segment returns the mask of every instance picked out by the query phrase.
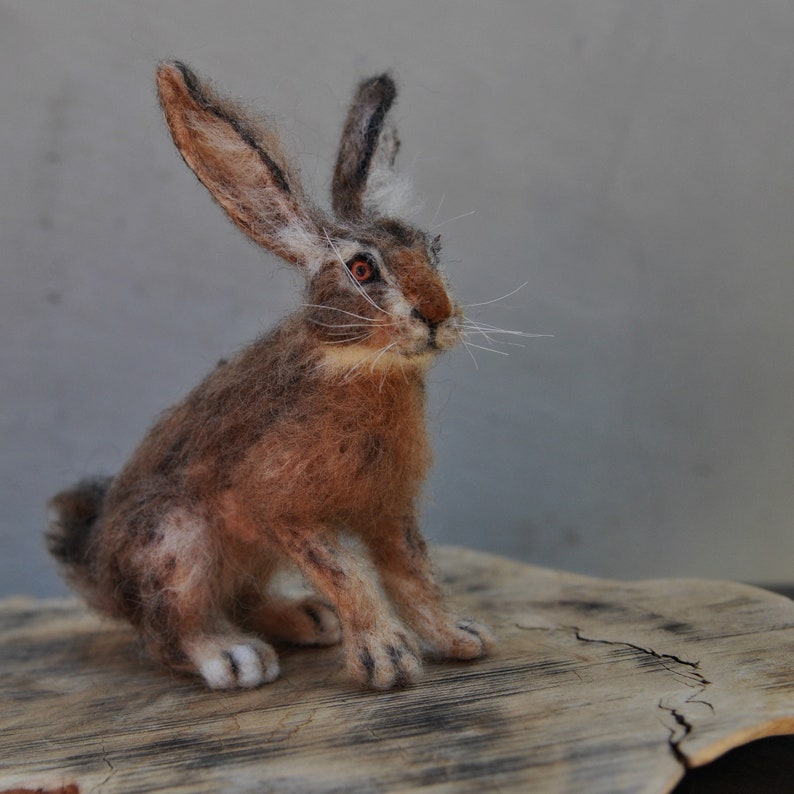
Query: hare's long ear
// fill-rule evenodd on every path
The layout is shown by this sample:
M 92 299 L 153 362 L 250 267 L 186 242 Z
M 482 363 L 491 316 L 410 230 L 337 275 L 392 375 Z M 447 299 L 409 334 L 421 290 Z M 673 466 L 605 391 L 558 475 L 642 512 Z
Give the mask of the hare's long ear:
M 359 84 L 350 107 L 341 138 L 332 184 L 332 204 L 335 212 L 341 219 L 354 220 L 371 213 L 386 215 L 401 215 L 407 192 L 407 184 L 395 174 L 393 167 L 400 142 L 388 116 L 397 94 L 395 82 L 387 73 L 363 81 Z
M 159 98 L 174 142 L 185 161 L 236 225 L 253 240 L 293 263 L 311 268 L 312 261 L 322 250 L 318 236 L 318 211 L 306 202 L 298 176 L 291 169 L 281 147 L 277 132 L 249 115 L 238 104 L 219 96 L 181 62 L 164 63 L 158 68 L 157 79 Z

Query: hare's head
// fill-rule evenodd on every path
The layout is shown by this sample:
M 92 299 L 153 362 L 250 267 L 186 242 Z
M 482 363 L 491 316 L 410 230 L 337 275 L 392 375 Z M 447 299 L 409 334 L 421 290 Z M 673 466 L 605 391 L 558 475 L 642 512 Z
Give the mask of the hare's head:
M 182 63 L 163 64 L 158 71 L 159 96 L 173 139 L 183 158 L 236 225 L 252 239 L 291 263 L 305 276 L 307 287 L 305 318 L 310 332 L 331 359 L 353 363 L 362 360 L 385 363 L 397 357 L 400 365 L 428 363 L 433 354 L 452 346 L 459 340 L 461 316 L 438 269 L 439 241 L 400 217 L 396 201 L 405 194 L 405 186 L 392 169 L 399 142 L 387 116 L 396 96 L 396 86 L 388 74 L 368 79 L 358 86 L 343 131 L 332 183 L 333 218 L 306 199 L 297 173 L 285 156 L 276 131 L 229 100 L 221 98 Z

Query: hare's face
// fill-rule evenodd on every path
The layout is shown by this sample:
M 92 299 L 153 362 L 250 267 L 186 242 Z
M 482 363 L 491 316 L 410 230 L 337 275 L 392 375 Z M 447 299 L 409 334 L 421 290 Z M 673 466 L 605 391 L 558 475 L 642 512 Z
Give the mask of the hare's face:
M 459 340 L 464 317 L 450 295 L 438 268 L 438 242 L 402 219 L 405 187 L 393 168 L 400 141 L 387 115 L 396 96 L 396 84 L 387 73 L 364 81 L 358 85 L 343 130 L 331 187 L 333 218 L 305 197 L 298 175 L 280 144 L 278 131 L 217 94 L 182 63 L 164 64 L 157 73 L 160 98 L 172 136 L 183 158 L 229 216 L 250 238 L 294 265 L 306 278 L 309 294 L 302 314 L 306 330 L 329 360 L 355 365 L 369 361 L 371 367 L 395 364 L 421 366 Z
M 338 228 L 327 239 L 331 254 L 318 269 L 309 284 L 308 319 L 318 340 L 324 345 L 329 355 L 350 360 L 359 357 L 386 363 L 398 355 L 403 362 L 426 363 L 436 354 L 455 345 L 460 339 L 461 311 L 450 294 L 438 266 L 439 240 L 431 240 L 422 232 L 403 222 L 380 220 L 364 231 L 356 230 L 355 236 Z

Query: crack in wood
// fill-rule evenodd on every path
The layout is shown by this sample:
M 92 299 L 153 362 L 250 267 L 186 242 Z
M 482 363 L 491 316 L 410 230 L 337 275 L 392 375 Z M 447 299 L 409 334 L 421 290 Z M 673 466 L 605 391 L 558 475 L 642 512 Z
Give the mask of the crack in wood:
M 686 666 L 696 671 L 700 668 L 700 661 L 689 661 L 668 653 L 660 653 L 651 648 L 647 648 L 630 642 L 600 639 L 585 637 L 577 626 L 569 627 L 574 633 L 577 639 L 584 642 L 593 643 L 622 646 L 630 648 L 652 656 L 662 662 L 666 669 L 677 675 L 677 671 L 672 670 L 664 664 L 665 660 L 669 660 L 678 664 Z M 698 672 L 694 672 L 691 675 L 699 681 L 699 685 L 708 686 L 711 682 Z M 681 676 L 685 678 L 688 676 Z
M 0 602 L 0 670 L 1 789 L 30 782 L 31 775 L 52 794 L 78 794 L 61 781 L 80 779 L 80 791 L 191 791 L 212 793 L 229 789 L 291 791 L 529 791 L 606 793 L 666 791 L 686 774 L 754 738 L 794 732 L 794 689 L 790 664 L 794 650 L 794 604 L 776 596 L 728 583 L 662 581 L 628 584 L 591 580 L 458 549 L 437 549 L 438 569 L 456 583 L 449 594 L 468 613 L 481 613 L 498 626 L 499 648 L 490 658 L 471 664 L 436 662 L 427 665 L 425 680 L 412 689 L 393 693 L 364 693 L 342 682 L 334 651 L 284 650 L 286 676 L 263 690 L 212 694 L 190 679 L 155 674 L 130 658 L 130 632 L 87 614 L 77 601 Z M 789 780 L 775 777 L 776 791 L 790 790 Z
M 287 712 L 279 721 L 275 727 L 274 731 L 268 739 L 272 742 L 285 742 L 291 739 L 303 728 L 311 724 L 317 711 L 317 707 L 309 710 L 308 715 L 295 718 L 292 712 Z
M 659 661 L 662 667 L 672 674 L 686 686 L 697 690 L 684 700 L 684 704 L 698 704 L 705 705 L 714 713 L 714 706 L 706 700 L 695 698 L 703 694 L 711 683 L 699 670 L 700 666 L 699 660 L 689 661 L 672 654 L 659 652 L 630 642 L 591 638 L 584 636 L 579 627 L 570 627 L 578 641 L 583 642 L 627 647 L 651 656 Z M 660 700 L 657 706 L 672 717 L 681 730 L 667 726 L 669 731 L 668 744 L 677 761 L 686 769 L 692 768 L 691 760 L 680 746 L 692 732 L 694 727 L 681 711 L 671 706 L 667 706 Z M 668 665 L 667 660 L 689 668 L 686 676 Z
M 699 672 L 700 661 L 689 661 L 668 653 L 659 653 L 652 648 L 648 648 L 625 641 L 619 641 L 599 639 L 585 637 L 577 627 L 571 627 L 578 640 L 585 642 L 622 646 L 644 653 L 658 660 L 663 668 L 678 678 L 683 679 L 684 685 L 704 691 L 711 682 Z M 690 671 L 683 673 L 669 666 L 668 661 L 688 667 Z M 706 701 L 694 701 L 687 698 L 687 702 L 699 702 L 707 706 L 713 711 L 713 706 Z
M 102 761 L 109 767 L 109 773 L 105 778 L 94 790 L 101 790 L 116 773 L 116 769 L 109 759 L 109 754 L 105 746 L 104 742 L 100 744 L 102 752 Z
M 680 736 L 676 737 L 677 730 L 673 728 L 667 728 L 670 732 L 668 743 L 674 756 L 685 769 L 689 769 L 693 768 L 690 759 L 682 749 L 681 744 L 687 736 L 689 736 L 693 729 L 692 724 L 676 709 L 665 705 L 660 701 L 658 704 L 658 708 L 669 713 L 675 721 L 683 730 Z

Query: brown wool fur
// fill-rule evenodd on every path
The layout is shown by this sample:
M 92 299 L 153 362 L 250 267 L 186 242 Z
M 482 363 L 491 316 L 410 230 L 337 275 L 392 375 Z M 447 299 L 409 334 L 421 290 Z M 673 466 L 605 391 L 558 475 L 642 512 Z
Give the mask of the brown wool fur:
M 164 413 L 115 479 L 85 481 L 55 496 L 48 543 L 70 582 L 98 609 L 133 622 L 151 654 L 168 666 L 200 674 L 212 688 L 257 686 L 278 676 L 277 655 L 267 640 L 342 645 L 348 670 L 360 683 L 384 689 L 414 681 L 420 672 L 420 655 L 464 659 L 482 657 L 492 642 L 488 630 L 474 620 L 457 618 L 445 607 L 418 528 L 416 503 L 431 457 L 424 421 L 424 377 L 434 355 L 458 342 L 462 316 L 436 267 L 437 242 L 377 204 L 392 171 L 398 142 L 386 119 L 397 90 L 388 74 L 367 80 L 358 87 L 345 125 L 332 184 L 334 219 L 308 201 L 273 129 L 219 95 L 181 63 L 165 63 L 158 70 L 159 97 L 174 141 L 185 161 L 233 221 L 255 241 L 294 264 L 307 280 L 304 305 L 275 329 L 214 370 L 183 401 Z M 296 566 L 318 595 L 292 602 L 270 587 L 274 573 L 289 564 Z

